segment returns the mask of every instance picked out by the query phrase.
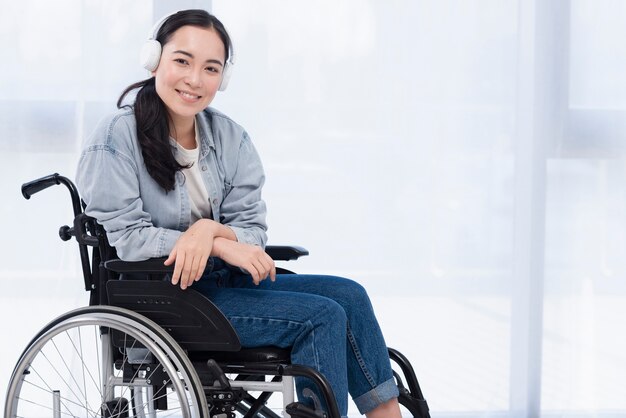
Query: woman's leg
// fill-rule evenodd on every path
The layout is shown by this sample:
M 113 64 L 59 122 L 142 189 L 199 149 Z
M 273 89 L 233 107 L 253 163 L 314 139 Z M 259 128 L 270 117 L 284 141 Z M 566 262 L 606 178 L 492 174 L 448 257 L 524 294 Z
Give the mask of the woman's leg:
M 399 405 L 397 398 L 394 398 L 382 404 L 381 404 L 366 414 L 367 418 L 401 418 L 401 413 Z
M 346 363 L 347 320 L 343 308 L 333 300 L 318 295 L 295 292 L 267 290 L 258 287 L 250 288 L 230 288 L 207 286 L 201 281 L 193 286 L 212 300 L 223 312 L 238 333 L 242 346 L 247 347 L 269 346 L 292 347 L 292 362 L 309 366 L 321 372 L 330 383 L 338 403 L 339 410 L 343 417 L 347 415 L 348 384 L 347 380 Z M 308 379 L 295 379 L 300 400 L 313 407 L 313 402 L 301 396 L 304 390 L 308 387 L 320 396 L 315 387 Z
M 372 412 L 376 417 L 380 406 L 381 411 L 388 412 L 394 410 L 394 404 L 399 413 L 397 405 L 398 390 L 394 379 L 387 349 L 383 336 L 377 321 L 369 298 L 364 288 L 359 284 L 351 280 L 332 276 L 304 275 L 278 275 L 276 282 L 266 280 L 256 287 L 247 276 L 233 278 L 234 286 L 311 294 L 335 300 L 344 310 L 347 320 L 347 330 L 346 359 L 349 391 L 360 412 L 364 414 Z M 339 348 L 339 341 L 333 346 Z M 392 417 L 397 415 L 391 414 L 385 416 Z

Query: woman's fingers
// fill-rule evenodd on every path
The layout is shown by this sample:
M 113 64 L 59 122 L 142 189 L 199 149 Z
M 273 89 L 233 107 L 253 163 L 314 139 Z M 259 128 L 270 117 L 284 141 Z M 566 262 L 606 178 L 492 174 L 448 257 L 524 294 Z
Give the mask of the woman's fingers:
M 265 253 L 264 252 L 260 260 L 260 261 L 264 268 L 264 274 L 263 278 L 265 279 L 269 277 L 271 281 L 275 281 L 275 265 L 273 260 Z
M 172 274 L 172 284 L 176 286 L 179 282 L 181 278 L 182 271 L 185 263 L 185 254 L 183 251 L 182 253 L 176 256 L 174 271 Z
M 176 259 L 176 256 L 177 252 L 176 247 L 174 247 L 168 256 L 168 258 L 164 261 L 164 265 L 168 266 L 172 264 Z
M 252 265 L 254 268 L 254 273 L 250 273 L 252 274 L 254 280 L 256 276 L 255 284 L 257 284 L 269 277 L 273 282 L 275 279 L 275 268 L 273 260 L 265 253 L 263 251 L 261 257 L 252 260 Z
M 271 260 L 272 262 L 272 264 L 269 275 L 270 277 L 270 279 L 273 283 L 276 279 L 276 268 L 273 260 Z
M 196 279 L 197 281 L 198 272 L 200 265 L 201 260 L 200 257 L 195 256 L 197 257 L 193 257 L 193 258 L 189 264 L 188 276 L 186 278 L 185 283 L 185 287 L 181 287 L 184 289 L 187 287 L 191 286 Z
M 196 276 L 194 280 L 196 281 L 200 280 L 200 279 L 204 273 L 208 260 L 208 255 L 200 258 L 199 263 L 198 270 Z
M 185 289 L 201 278 L 204 272 L 208 260 L 208 256 L 203 256 L 201 257 L 189 255 L 181 252 L 177 258 L 173 274 L 172 275 L 172 284 L 177 286 L 180 282 L 181 289 Z
M 251 276 L 253 281 L 255 285 L 259 284 L 261 280 L 261 274 L 258 270 L 253 260 L 251 260 L 242 268 Z
M 183 289 L 185 289 L 201 278 L 212 250 L 214 235 L 212 231 L 213 224 L 204 220 L 200 220 L 194 224 L 180 236 L 168 258 L 165 262 L 165 266 L 174 263 L 174 270 L 172 274 L 172 284 L 179 285 Z

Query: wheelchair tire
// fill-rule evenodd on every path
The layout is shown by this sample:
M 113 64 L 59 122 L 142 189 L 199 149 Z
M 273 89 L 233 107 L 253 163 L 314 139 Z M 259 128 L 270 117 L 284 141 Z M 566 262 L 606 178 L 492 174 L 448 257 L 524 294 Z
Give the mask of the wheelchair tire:
M 38 416 L 106 417 L 116 418 L 181 416 L 187 418 L 208 418 L 209 413 L 202 385 L 190 361 L 177 343 L 159 325 L 139 314 L 122 308 L 103 306 L 95 306 L 74 310 L 59 317 L 42 329 L 31 341 L 18 361 L 8 386 L 4 416 L 29 418 Z M 114 331 L 121 333 L 123 344 L 114 348 L 110 337 Z

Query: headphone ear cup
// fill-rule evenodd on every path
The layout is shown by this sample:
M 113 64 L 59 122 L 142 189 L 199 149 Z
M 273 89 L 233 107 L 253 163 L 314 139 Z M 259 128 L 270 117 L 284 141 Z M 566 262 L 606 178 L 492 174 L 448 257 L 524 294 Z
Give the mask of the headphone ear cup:
M 222 79 L 218 89 L 220 90 L 218 91 L 225 91 L 229 83 L 232 73 L 232 69 L 233 65 L 228 61 L 227 61 L 224 69 L 222 75 Z
M 224 70 L 222 73 L 222 80 L 220 83 L 219 91 L 225 91 L 227 86 L 228 88 L 228 83 L 233 72 L 233 67 L 231 63 L 227 61 L 226 62 L 226 67 L 225 65 Z
M 148 39 L 144 44 L 141 50 L 140 55 L 140 62 L 143 67 L 144 68 L 149 71 L 153 71 L 157 69 L 160 60 L 161 52 L 161 44 L 157 41 L 153 39 Z

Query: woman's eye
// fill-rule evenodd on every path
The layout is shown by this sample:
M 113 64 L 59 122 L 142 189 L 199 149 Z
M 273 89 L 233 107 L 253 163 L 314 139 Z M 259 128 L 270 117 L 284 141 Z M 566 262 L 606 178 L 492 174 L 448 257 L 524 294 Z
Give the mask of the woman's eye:
M 219 73 L 219 68 L 215 67 L 208 67 L 207 66 L 206 71 L 215 73 Z
M 174 60 L 176 62 L 180 64 L 187 64 L 187 60 L 180 58 L 178 58 Z

